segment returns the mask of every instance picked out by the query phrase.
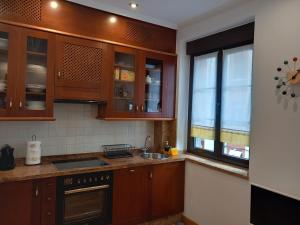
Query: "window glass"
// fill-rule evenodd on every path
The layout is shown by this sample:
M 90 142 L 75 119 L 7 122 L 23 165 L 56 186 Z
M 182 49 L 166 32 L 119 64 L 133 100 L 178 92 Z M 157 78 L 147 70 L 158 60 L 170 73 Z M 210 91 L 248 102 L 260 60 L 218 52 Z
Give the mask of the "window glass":
M 244 159 L 249 159 L 249 135 L 250 129 L 251 107 L 251 97 L 252 75 L 253 46 L 250 45 L 223 51 L 223 66 L 222 89 L 221 123 L 221 140 L 224 144 L 223 154 Z
M 215 138 L 215 116 L 216 88 L 217 66 L 217 59 L 218 53 L 211 53 L 213 54 L 202 55 L 204 56 L 195 57 L 194 62 L 193 92 L 192 102 L 191 129 L 191 136 L 195 138 L 195 147 L 212 151 L 214 150 L 214 146 L 213 141 Z

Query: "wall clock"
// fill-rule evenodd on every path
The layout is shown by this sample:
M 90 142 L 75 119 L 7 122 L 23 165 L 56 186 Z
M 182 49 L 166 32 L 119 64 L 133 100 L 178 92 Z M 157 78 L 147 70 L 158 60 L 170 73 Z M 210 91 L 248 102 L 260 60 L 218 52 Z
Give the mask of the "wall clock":
M 285 96 L 288 95 L 293 98 L 297 97 L 296 96 L 295 91 L 294 89 L 295 85 L 300 84 L 300 68 L 297 68 L 298 58 L 294 57 L 292 61 L 293 61 L 292 66 L 287 59 L 284 62 L 284 68 L 278 67 L 276 72 L 280 73 L 280 76 L 275 76 L 274 79 L 278 82 L 276 86 L 280 93 Z

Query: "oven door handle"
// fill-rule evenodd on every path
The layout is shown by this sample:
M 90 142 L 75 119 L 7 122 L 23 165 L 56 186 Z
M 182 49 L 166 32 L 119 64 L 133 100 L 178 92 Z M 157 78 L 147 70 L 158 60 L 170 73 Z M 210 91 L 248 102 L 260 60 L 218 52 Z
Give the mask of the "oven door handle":
M 109 185 L 100 185 L 102 186 L 98 186 L 83 188 L 77 189 L 65 191 L 64 194 L 67 195 L 79 193 L 89 192 L 92 191 L 104 189 L 107 189 L 111 186 Z

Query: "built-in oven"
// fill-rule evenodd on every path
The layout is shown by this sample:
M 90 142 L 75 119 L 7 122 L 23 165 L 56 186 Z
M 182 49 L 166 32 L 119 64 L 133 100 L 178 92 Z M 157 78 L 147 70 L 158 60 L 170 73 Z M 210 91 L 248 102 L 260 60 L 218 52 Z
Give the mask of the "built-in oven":
M 59 177 L 57 183 L 57 225 L 104 225 L 111 224 L 112 216 L 112 186 L 113 176 L 111 171 L 106 171 L 104 172 L 92 173 Z

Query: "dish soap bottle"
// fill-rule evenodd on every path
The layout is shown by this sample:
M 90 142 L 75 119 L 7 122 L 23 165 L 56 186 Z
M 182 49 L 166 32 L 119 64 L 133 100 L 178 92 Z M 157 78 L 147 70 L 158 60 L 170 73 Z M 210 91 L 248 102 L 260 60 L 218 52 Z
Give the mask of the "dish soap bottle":
M 165 141 L 164 148 L 164 152 L 165 154 L 169 154 L 169 150 L 171 149 L 171 146 L 170 146 L 168 141 Z

